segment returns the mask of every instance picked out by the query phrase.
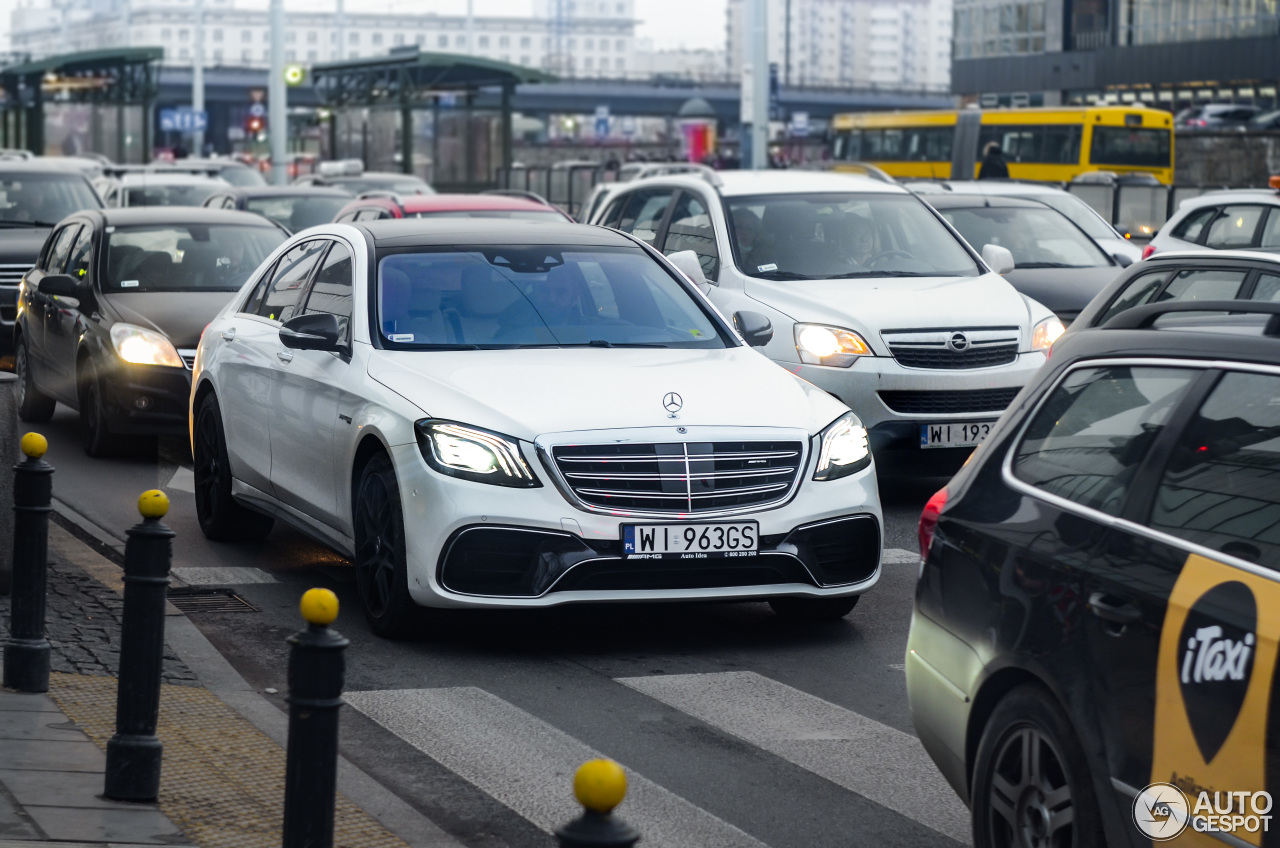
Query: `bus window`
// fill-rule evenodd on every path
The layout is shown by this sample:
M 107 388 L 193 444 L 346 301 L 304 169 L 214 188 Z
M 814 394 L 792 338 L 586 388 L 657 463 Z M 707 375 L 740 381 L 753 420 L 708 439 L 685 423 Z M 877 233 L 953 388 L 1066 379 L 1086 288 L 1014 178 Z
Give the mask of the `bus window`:
M 954 130 L 950 127 L 944 128 L 924 128 L 907 130 L 906 156 L 907 160 L 946 162 L 950 162 L 952 141 Z
M 1078 164 L 1081 130 L 1079 125 L 1047 125 L 1034 126 L 995 125 L 982 127 L 975 161 L 981 161 L 983 148 L 991 141 L 999 143 L 1005 156 L 1010 162 L 1048 164 Z
M 881 155 L 884 159 L 891 160 L 901 160 L 905 158 L 905 151 L 903 143 L 904 137 L 904 130 L 890 129 L 883 130 L 883 138 Z
M 1081 127 L 1068 125 L 1047 125 L 1041 128 L 1043 140 L 1039 162 L 1055 164 L 1078 164 L 1080 156 Z
M 883 131 L 879 130 L 863 130 L 862 159 L 869 161 L 890 158 L 885 156 Z
M 1091 165 L 1117 165 L 1162 168 L 1171 168 L 1171 134 L 1168 130 L 1154 129 L 1141 129 L 1122 127 L 1094 126 L 1092 130 Z

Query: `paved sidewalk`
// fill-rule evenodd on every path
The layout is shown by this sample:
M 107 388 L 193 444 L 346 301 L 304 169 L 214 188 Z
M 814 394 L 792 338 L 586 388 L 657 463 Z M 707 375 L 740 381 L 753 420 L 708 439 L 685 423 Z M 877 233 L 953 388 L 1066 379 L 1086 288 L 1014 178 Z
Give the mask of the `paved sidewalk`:
M 64 847 L 89 846 L 195 845 L 201 848 L 278 848 L 281 842 L 284 779 L 283 714 L 256 695 L 176 609 L 168 610 L 158 735 L 165 747 L 158 804 L 117 803 L 102 798 L 106 742 L 114 732 L 121 609 L 121 569 L 60 528 L 51 526 L 47 629 L 53 652 L 49 695 L 30 695 L 0 689 L 0 848 L 37 848 L 40 842 Z M 341 761 L 335 825 L 334 848 L 434 848 L 458 844 L 349 763 Z M 7 639 L 10 598 L 0 598 L 0 646 Z M 343 791 L 357 793 L 360 806 L 344 796 Z

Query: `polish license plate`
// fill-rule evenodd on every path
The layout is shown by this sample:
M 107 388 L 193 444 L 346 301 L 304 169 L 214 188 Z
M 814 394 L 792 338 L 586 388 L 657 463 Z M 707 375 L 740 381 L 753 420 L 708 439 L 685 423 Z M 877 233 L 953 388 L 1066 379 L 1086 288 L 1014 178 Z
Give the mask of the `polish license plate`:
M 758 522 L 748 522 L 622 525 L 623 557 L 630 559 L 694 559 L 756 556 L 758 549 Z
M 955 447 L 974 447 L 983 442 L 996 422 L 992 421 L 970 422 L 920 425 L 920 445 L 921 449 Z

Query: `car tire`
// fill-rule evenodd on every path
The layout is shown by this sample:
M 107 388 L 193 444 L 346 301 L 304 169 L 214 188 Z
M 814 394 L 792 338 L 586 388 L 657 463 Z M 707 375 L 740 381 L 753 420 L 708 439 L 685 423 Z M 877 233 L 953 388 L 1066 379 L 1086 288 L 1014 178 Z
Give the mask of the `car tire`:
M 91 363 L 85 362 L 80 372 L 79 400 L 80 404 L 80 430 L 83 448 L 87 455 L 94 458 L 101 458 L 111 456 L 117 453 L 121 446 L 121 440 L 118 435 L 111 433 L 106 417 L 105 406 L 101 385 L 97 378 L 96 371 Z
M 197 518 L 201 529 L 206 538 L 216 541 L 258 541 L 265 537 L 275 524 L 273 518 L 244 507 L 233 498 L 231 491 L 232 477 L 219 405 L 216 396 L 210 392 L 201 402 L 196 414 L 193 444 L 193 472 Z
M 842 619 L 850 613 L 858 602 L 860 595 L 829 598 L 808 598 L 784 597 L 772 598 L 768 602 L 775 614 L 784 619 L 799 621 L 832 621 Z
M 971 784 L 973 788 L 971 806 L 975 848 L 1019 848 L 1046 845 L 1080 848 L 1107 844 L 1086 759 L 1068 718 L 1057 702 L 1039 685 L 1026 685 L 1015 688 L 999 702 L 987 723 L 978 746 Z
M 46 423 L 51 419 L 55 410 L 56 402 L 42 393 L 36 388 L 30 366 L 30 355 L 27 340 L 19 338 L 15 352 L 15 370 L 17 377 L 17 396 L 18 414 L 22 421 L 29 423 Z
M 397 482 L 390 459 L 384 454 L 378 454 L 370 460 L 361 473 L 353 506 L 353 516 L 355 551 L 354 563 L 357 586 L 367 622 L 374 633 L 384 638 L 395 639 L 410 635 L 418 617 L 418 607 L 411 598 L 407 585 L 406 546 L 402 506 Z

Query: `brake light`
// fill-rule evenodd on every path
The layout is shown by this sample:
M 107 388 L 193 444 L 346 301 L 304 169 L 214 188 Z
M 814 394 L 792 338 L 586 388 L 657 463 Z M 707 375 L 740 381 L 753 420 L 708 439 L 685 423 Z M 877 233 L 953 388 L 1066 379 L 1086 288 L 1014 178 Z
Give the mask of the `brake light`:
M 940 513 L 947 503 L 948 495 L 948 489 L 944 486 L 931 497 L 924 507 L 918 525 L 918 537 L 922 559 L 927 558 L 939 518 Z
M 1144 260 L 1153 255 L 1157 249 L 1154 244 L 1149 244 L 1145 246 L 1141 255 L 1141 259 Z

